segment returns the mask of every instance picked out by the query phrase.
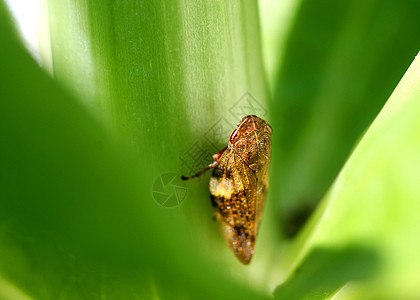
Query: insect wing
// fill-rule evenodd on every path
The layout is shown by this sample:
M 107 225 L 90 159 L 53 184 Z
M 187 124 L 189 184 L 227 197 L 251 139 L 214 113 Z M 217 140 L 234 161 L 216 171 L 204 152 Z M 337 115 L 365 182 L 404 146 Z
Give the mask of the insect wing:
M 240 155 L 231 150 L 225 153 L 221 158 L 221 162 L 215 169 L 212 177 L 210 181 L 210 190 L 214 204 L 217 210 L 217 216 L 222 226 L 226 241 L 231 247 L 236 256 L 245 264 L 249 263 L 253 255 L 257 229 L 256 217 L 257 205 L 257 191 L 256 189 L 257 179 L 254 172 L 246 163 Z

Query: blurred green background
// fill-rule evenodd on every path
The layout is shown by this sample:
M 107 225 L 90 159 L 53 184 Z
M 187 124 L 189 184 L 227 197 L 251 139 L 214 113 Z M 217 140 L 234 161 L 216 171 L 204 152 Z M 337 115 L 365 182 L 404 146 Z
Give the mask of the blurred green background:
M 420 33 L 420 1 L 291 1 L 127 1 L 123 1 L 37 0 L 35 9 L 28 9 L 24 1 L 10 0 L 0 4 L 0 258 L 0 299 L 263 299 L 275 297 L 281 299 L 408 299 L 420 297 L 419 250 L 420 148 L 420 63 L 417 56 Z M 164 195 L 178 195 L 183 202 L 170 208 L 155 202 L 157 184 L 164 174 L 179 174 L 199 169 L 224 144 L 240 116 L 253 113 L 266 118 L 274 129 L 269 195 L 252 265 L 242 266 L 225 245 L 218 224 L 212 220 L 213 212 L 208 193 L 208 176 L 185 183 L 164 184 Z M 29 54 L 18 34 L 20 25 L 33 14 L 35 38 Z

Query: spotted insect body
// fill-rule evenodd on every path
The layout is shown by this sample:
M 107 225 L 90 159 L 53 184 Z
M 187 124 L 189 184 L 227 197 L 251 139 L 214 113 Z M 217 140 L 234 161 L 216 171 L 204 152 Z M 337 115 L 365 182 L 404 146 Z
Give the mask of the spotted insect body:
M 250 262 L 254 254 L 254 249 L 259 226 L 261 220 L 268 187 L 268 172 L 271 159 L 271 138 L 272 130 L 270 125 L 262 119 L 254 115 L 250 115 L 243 118 L 231 135 L 228 146 L 213 156 L 213 163 L 202 171 L 190 177 L 182 177 L 187 179 L 199 176 L 209 169 L 214 168 L 209 185 L 212 202 L 215 207 L 217 219 L 220 223 L 227 242 L 239 260 L 245 264 Z

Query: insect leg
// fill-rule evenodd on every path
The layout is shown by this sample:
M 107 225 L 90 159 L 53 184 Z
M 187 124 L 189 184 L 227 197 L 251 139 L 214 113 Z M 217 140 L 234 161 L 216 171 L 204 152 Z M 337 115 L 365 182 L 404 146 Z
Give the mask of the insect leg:
M 182 174 L 181 179 L 184 180 L 188 180 L 197 177 L 201 176 L 209 170 L 217 166 L 218 165 L 218 161 L 220 157 L 227 148 L 227 146 L 220 151 L 217 154 L 213 155 L 213 158 L 214 162 L 209 165 L 205 168 L 197 173 L 191 176 L 183 176 Z
M 225 150 L 229 147 L 227 146 L 225 147 L 217 153 L 213 155 L 213 160 L 215 161 L 219 160 L 220 156 L 225 152 Z
M 198 177 L 202 175 L 208 171 L 209 170 L 217 166 L 218 165 L 218 161 L 214 161 L 213 163 L 209 165 L 205 168 L 197 173 L 191 176 L 186 176 L 182 175 L 181 178 L 183 180 L 188 180 L 193 178 Z

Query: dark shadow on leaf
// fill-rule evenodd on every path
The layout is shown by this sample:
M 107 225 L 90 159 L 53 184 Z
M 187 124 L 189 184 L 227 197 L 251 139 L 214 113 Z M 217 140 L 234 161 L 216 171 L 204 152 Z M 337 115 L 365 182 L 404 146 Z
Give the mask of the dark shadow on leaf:
M 304 200 L 300 203 L 304 203 L 286 210 L 282 213 L 281 218 L 281 227 L 285 238 L 291 239 L 297 235 L 301 229 L 306 223 L 309 218 L 315 210 L 316 206 L 314 201 L 308 201 Z
M 308 255 L 287 281 L 277 287 L 274 293 L 276 299 L 324 299 L 329 298 L 347 283 L 353 281 L 365 280 L 375 275 L 379 269 L 380 261 L 378 255 L 373 251 L 365 247 L 353 246 L 337 249 L 317 248 L 310 252 Z

